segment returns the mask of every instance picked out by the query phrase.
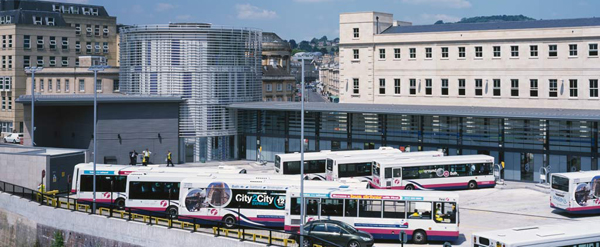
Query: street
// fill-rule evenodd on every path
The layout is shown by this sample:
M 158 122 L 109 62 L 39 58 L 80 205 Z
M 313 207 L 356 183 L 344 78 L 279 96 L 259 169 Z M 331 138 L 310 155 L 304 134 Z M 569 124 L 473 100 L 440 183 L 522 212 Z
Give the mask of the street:
M 306 90 L 309 92 L 307 94 L 308 98 L 308 102 L 328 102 L 324 97 L 326 96 L 322 96 L 320 93 L 316 92 L 315 92 L 311 89 Z

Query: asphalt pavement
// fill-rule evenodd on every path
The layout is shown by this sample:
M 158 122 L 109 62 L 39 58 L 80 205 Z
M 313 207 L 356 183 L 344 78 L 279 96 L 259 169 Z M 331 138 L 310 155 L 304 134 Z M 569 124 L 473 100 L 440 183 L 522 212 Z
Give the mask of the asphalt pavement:
M 324 96 L 323 96 L 319 93 L 318 92 L 314 92 L 312 89 L 308 89 L 308 94 L 307 92 L 308 97 L 308 101 L 311 102 L 328 102 Z

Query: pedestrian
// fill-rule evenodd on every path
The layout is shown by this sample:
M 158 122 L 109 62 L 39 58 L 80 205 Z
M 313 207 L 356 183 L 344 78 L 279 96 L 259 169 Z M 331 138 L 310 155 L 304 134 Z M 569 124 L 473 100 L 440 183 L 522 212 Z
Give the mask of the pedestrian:
M 134 149 L 133 152 L 130 152 L 130 163 L 131 165 L 136 166 L 137 164 L 137 158 L 138 154 Z
M 144 151 L 143 152 L 143 165 L 146 166 L 147 166 L 148 163 L 150 163 L 150 156 L 151 152 L 147 149 Z
M 171 154 L 170 149 L 167 154 L 167 168 L 170 165 L 174 167 L 174 165 L 172 161 L 172 152 Z

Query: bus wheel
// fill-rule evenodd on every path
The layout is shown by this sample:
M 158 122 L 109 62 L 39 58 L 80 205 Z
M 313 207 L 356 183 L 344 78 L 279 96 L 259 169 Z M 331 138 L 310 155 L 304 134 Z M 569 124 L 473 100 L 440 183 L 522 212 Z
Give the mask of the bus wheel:
M 474 181 L 470 181 L 468 184 L 468 189 L 476 189 L 477 187 L 477 183 Z
M 167 209 L 167 213 L 170 219 L 176 219 L 178 215 L 178 211 L 177 207 L 172 206 Z
M 114 202 L 118 209 L 122 209 L 121 210 L 125 208 L 125 200 L 121 198 L 118 199 Z
M 404 190 L 414 190 L 414 186 L 411 184 L 409 184 L 405 186 Z
M 311 180 L 316 181 L 321 181 L 321 180 L 319 177 L 315 177 Z
M 413 233 L 412 240 L 415 244 L 425 244 L 427 241 L 427 237 L 425 232 L 421 230 L 417 230 Z
M 222 220 L 225 225 L 226 228 L 233 228 L 236 224 L 237 221 L 235 217 L 231 215 L 228 215 L 224 217 L 223 220 Z

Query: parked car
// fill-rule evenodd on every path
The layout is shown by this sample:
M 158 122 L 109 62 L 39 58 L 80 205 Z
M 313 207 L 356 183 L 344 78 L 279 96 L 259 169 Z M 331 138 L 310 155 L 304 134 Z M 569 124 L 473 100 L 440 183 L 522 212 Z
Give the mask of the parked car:
M 374 242 L 373 236 L 369 233 L 361 231 L 346 223 L 335 220 L 318 220 L 309 222 L 304 225 L 304 229 L 305 235 L 310 236 L 304 238 L 302 247 L 309 247 L 313 244 L 324 246 L 332 245 L 327 243 L 321 243 L 319 239 L 325 240 L 337 245 L 351 247 L 369 247 L 373 246 Z M 295 236 L 297 242 L 299 242 L 299 236 Z M 314 239 L 310 237 L 315 237 Z
M 4 137 L 4 142 L 7 143 L 20 143 L 23 138 L 23 134 L 17 133 L 12 133 Z

